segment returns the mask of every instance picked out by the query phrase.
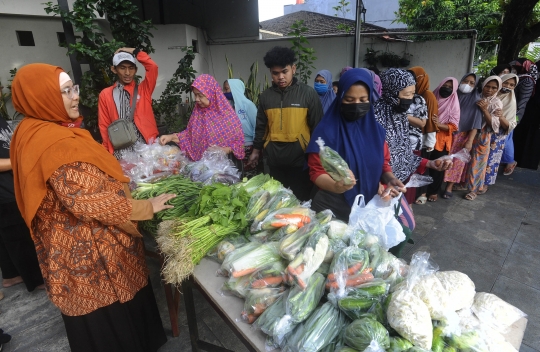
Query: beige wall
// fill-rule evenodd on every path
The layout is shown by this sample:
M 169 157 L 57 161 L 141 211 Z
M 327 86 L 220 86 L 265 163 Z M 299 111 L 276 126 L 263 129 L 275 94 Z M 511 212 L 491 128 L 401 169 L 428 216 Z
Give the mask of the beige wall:
M 413 55 L 410 66 L 423 66 L 430 76 L 431 89 L 434 89 L 442 79 L 448 76 L 453 76 L 459 79 L 468 71 L 468 65 L 470 45 L 470 39 L 442 41 L 435 41 L 407 44 L 407 52 Z M 264 75 L 269 70 L 264 66 L 263 59 L 266 52 L 274 46 L 291 46 L 290 42 L 285 39 L 274 40 L 252 43 L 221 45 L 211 45 L 208 47 L 210 60 L 210 73 L 221 82 L 227 78 L 227 68 L 225 60 L 225 54 L 234 67 L 235 76 L 247 79 L 249 75 L 249 68 L 254 61 L 259 61 L 259 80 L 264 82 Z M 341 69 L 346 66 L 352 66 L 352 54 L 354 37 L 340 37 L 316 38 L 308 38 L 310 44 L 315 50 L 317 59 L 314 64 L 316 68 L 311 80 L 314 80 L 316 71 L 326 69 L 332 72 L 334 81 L 338 79 Z M 377 39 L 365 38 L 362 44 L 361 53 L 365 54 L 367 46 L 377 50 L 385 51 L 388 44 L 388 50 L 401 56 L 405 50 L 405 42 L 389 43 L 383 42 Z M 380 70 L 386 69 L 379 66 Z

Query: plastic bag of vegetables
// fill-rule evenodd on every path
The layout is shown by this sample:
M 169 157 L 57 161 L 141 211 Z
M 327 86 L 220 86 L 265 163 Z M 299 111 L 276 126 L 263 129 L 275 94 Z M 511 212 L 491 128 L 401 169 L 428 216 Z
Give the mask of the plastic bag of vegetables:
M 327 302 L 313 312 L 306 321 L 298 325 L 294 331 L 287 339 L 286 344 L 282 350 L 284 352 L 315 352 L 320 350 L 332 342 L 347 323 L 347 318 L 336 308 L 329 302 Z
M 273 288 L 282 286 L 284 280 L 284 276 L 286 269 L 285 262 L 282 260 L 279 261 L 271 262 L 261 268 L 249 276 L 250 281 L 249 286 L 252 289 L 269 288 Z
M 404 288 L 398 290 L 392 294 L 388 304 L 387 317 L 389 325 L 399 333 L 403 337 L 410 341 L 417 347 L 423 348 L 428 350 L 431 349 L 433 337 L 432 324 L 430 312 L 425 303 L 416 295 L 412 291 L 416 283 L 420 277 L 429 267 L 429 254 L 424 252 L 416 252 L 411 261 L 409 274 L 406 283 L 403 284 Z
M 381 351 L 383 352 L 390 347 L 390 341 L 389 334 L 385 327 L 377 321 L 369 318 L 364 318 L 355 320 L 345 328 L 344 339 L 345 344 L 360 351 L 364 351 L 369 347 L 371 351 Z
M 235 237 L 230 237 L 222 241 L 206 255 L 216 260 L 217 262 L 222 263 L 227 255 L 228 254 L 236 249 L 241 247 L 249 242 L 244 236 L 233 236 Z
M 251 326 L 255 329 L 259 329 L 268 335 L 272 336 L 276 335 L 275 331 L 275 327 L 286 313 L 286 305 L 285 303 L 288 297 L 290 291 L 286 289 L 273 304 L 267 307 L 267 308 Z
M 315 310 L 324 293 L 324 277 L 318 273 L 314 273 L 309 280 L 307 289 L 303 290 L 297 286 L 293 287 L 290 291 L 285 303 L 285 313 L 276 326 L 274 332 L 274 336 L 283 336 L 292 331 L 297 324 L 307 319 L 310 314 Z
M 472 306 L 472 310 L 476 315 L 482 324 L 486 324 L 503 334 L 509 332 L 511 325 L 520 319 L 527 316 L 524 312 L 513 306 L 491 293 L 480 292 L 475 294 L 474 302 Z
M 248 275 L 236 278 L 234 277 L 229 277 L 223 284 L 221 288 L 218 292 L 223 295 L 232 295 L 236 296 L 240 298 L 245 298 L 247 293 L 250 288 L 251 277 Z
M 388 349 L 387 348 L 387 352 L 405 352 L 409 350 L 413 345 L 411 342 L 401 337 L 390 337 L 390 345 Z
M 465 274 L 457 271 L 439 271 L 434 274 L 440 281 L 446 292 L 448 293 L 449 299 L 448 305 L 450 310 L 456 311 L 467 308 L 470 308 L 473 304 L 476 291 L 474 282 Z
M 317 231 L 307 241 L 304 247 L 289 264 L 287 268 L 288 274 L 301 289 L 306 289 L 309 278 L 313 275 L 325 259 L 329 244 L 327 236 L 324 231 Z
M 375 279 L 375 280 L 361 285 L 355 288 L 349 290 L 346 297 L 340 298 L 338 300 L 338 306 L 350 319 L 358 319 L 362 317 L 364 313 L 372 311 L 375 304 L 380 304 L 381 299 L 388 291 L 388 285 L 382 279 Z M 375 320 L 384 320 L 384 317 L 377 318 L 374 314 Z
M 387 282 L 390 286 L 392 288 L 403 281 L 407 274 L 408 270 L 408 266 L 405 261 L 399 259 L 387 251 L 378 244 L 374 244 L 369 248 L 370 260 L 370 265 L 373 269 L 373 273 L 374 277 L 382 279 Z
M 218 276 L 229 276 L 231 269 L 231 263 L 240 258 L 244 256 L 244 254 L 253 250 L 261 246 L 261 244 L 256 242 L 251 242 L 247 244 L 234 250 L 226 255 L 220 268 L 217 273 Z
M 374 278 L 369 267 L 369 256 L 366 250 L 353 246 L 349 246 L 336 255 L 333 260 L 330 269 L 326 286 L 331 292 L 335 293 L 338 298 L 346 296 L 346 289 L 358 286 L 374 279 Z
M 337 239 L 341 240 L 345 242 L 348 242 L 348 225 L 345 223 L 339 220 L 333 220 L 329 222 L 329 226 L 327 232 L 327 236 L 331 239 Z
M 283 208 L 275 211 L 269 214 L 259 225 L 260 230 L 275 230 L 279 229 L 288 225 L 295 225 L 298 229 L 310 223 L 315 215 L 313 211 L 308 208 L 302 207 L 297 207 L 295 208 Z
M 241 316 L 243 320 L 250 324 L 254 322 L 260 315 L 282 295 L 284 291 L 283 288 L 265 288 L 263 289 L 256 289 L 248 290 L 245 298 L 244 307 L 243 311 L 241 312 Z
M 259 210 L 257 214 L 253 219 L 253 223 L 250 228 L 253 233 L 261 228 L 260 223 L 265 219 L 272 213 L 281 209 L 292 208 L 298 207 L 300 203 L 294 195 L 291 190 L 281 187 L 275 191 L 275 193 L 268 192 L 268 199 L 264 198 L 265 203 L 263 207 Z M 258 202 L 254 206 L 258 211 Z M 271 229 L 268 225 L 264 229 Z M 252 215 L 250 212 L 250 216 Z
M 325 146 L 325 142 L 319 137 L 316 142 L 319 146 L 320 150 L 319 154 L 321 163 L 326 172 L 331 176 L 333 180 L 338 181 L 342 181 L 345 185 L 349 185 L 353 183 L 353 176 L 350 170 L 348 165 L 338 153 L 329 147 Z
M 279 244 L 276 242 L 268 242 L 257 247 L 249 251 L 245 252 L 240 256 L 231 261 L 229 265 L 230 269 L 230 276 L 235 277 L 239 277 L 249 275 L 270 265 L 273 263 L 283 261 L 279 253 L 278 248 Z M 246 245 L 240 249 L 248 246 Z
M 292 261 L 296 256 L 302 249 L 307 240 L 316 233 L 325 231 L 318 222 L 314 221 L 292 233 L 283 237 L 279 243 L 279 251 L 282 257 L 290 261 Z

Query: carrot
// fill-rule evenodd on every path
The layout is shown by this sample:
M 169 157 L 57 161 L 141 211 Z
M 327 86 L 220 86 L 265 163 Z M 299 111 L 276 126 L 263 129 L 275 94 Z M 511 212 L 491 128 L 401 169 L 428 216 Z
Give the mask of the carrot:
M 272 276 L 260 279 L 259 279 L 252 282 L 251 287 L 256 289 L 259 288 L 263 288 L 269 286 L 278 285 L 282 283 L 283 279 L 281 276 Z
M 247 320 L 249 324 L 252 324 L 257 318 L 258 317 L 252 314 L 248 314 L 247 316 Z
M 246 269 L 237 271 L 233 271 L 232 274 L 233 277 L 236 278 L 251 274 L 257 270 L 256 268 L 248 268 L 250 269 Z
M 373 281 L 374 277 L 371 273 L 367 272 L 367 273 L 362 272 L 362 273 L 352 277 L 347 278 L 346 283 L 345 282 L 346 287 L 353 287 L 358 286 L 366 282 Z M 327 289 L 334 288 L 339 288 L 337 281 L 328 281 L 325 285 Z
M 266 309 L 266 305 L 262 303 L 256 303 L 253 308 L 254 313 L 253 314 L 253 315 L 258 316 L 262 314 L 265 310 Z
M 298 276 L 294 278 L 297 280 L 295 280 L 298 285 L 299 285 L 302 290 L 305 290 L 307 286 L 305 282 Z
M 357 262 L 348 268 L 346 272 L 346 276 L 350 276 L 353 275 L 359 271 L 363 265 L 363 262 Z M 335 281 L 336 279 L 336 274 L 334 273 L 329 273 L 327 278 L 331 281 Z
M 277 219 L 301 219 L 305 217 L 305 216 L 298 214 L 276 214 L 275 217 Z
M 275 228 L 278 228 L 283 227 L 289 225 L 289 222 L 287 221 L 273 221 L 275 222 L 271 222 L 270 225 Z

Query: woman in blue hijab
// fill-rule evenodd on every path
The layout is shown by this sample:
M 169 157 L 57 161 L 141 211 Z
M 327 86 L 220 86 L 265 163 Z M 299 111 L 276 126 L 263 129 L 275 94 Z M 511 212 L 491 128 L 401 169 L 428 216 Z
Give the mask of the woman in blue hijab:
M 240 120 L 244 136 L 244 142 L 245 156 L 243 160 L 244 174 L 245 178 L 257 175 L 257 170 L 248 163 L 250 157 L 253 149 L 253 142 L 255 131 L 257 108 L 254 103 L 245 96 L 245 85 L 240 79 L 229 79 L 224 82 L 223 89 L 225 97 L 229 100 Z
M 320 97 L 323 109 L 323 113 L 327 113 L 326 112 L 332 103 L 335 99 L 336 95 L 332 87 L 332 74 L 327 70 L 322 70 L 317 73 L 315 80 L 314 87 Z
M 384 187 L 380 187 L 380 182 L 390 186 L 389 193 L 393 196 L 398 196 L 398 190 L 405 191 L 403 183 L 394 176 L 389 165 L 390 155 L 385 139 L 385 132 L 383 128 L 375 119 L 371 98 L 371 93 L 373 89 L 373 78 L 366 70 L 352 69 L 344 73 L 339 81 L 337 98 L 330 106 L 319 124 L 314 131 L 306 151 L 310 170 L 310 178 L 320 189 L 315 196 L 312 203 L 312 209 L 316 211 L 331 209 L 337 218 L 347 221 L 349 216 L 350 210 L 355 198 L 359 194 L 364 194 L 366 203 L 375 195 L 383 193 Z M 315 143 L 319 137 L 324 140 L 325 145 L 333 149 L 346 161 L 356 180 L 355 184 L 347 186 L 340 182 L 336 182 L 324 171 L 319 158 L 319 146 Z

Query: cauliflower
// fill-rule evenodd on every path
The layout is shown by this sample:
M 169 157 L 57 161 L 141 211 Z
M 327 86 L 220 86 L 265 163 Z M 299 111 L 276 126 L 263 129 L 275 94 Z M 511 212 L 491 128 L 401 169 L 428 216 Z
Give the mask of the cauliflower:
M 510 326 L 523 317 L 528 316 L 517 308 L 513 306 L 491 293 L 480 292 L 475 295 L 474 302 L 472 306 L 472 310 L 483 324 L 486 324 L 491 326 L 501 333 L 505 333 L 509 330 Z
M 448 304 L 448 308 L 454 311 L 457 311 L 466 308 L 470 308 L 474 302 L 475 290 L 474 282 L 465 274 L 457 271 L 443 271 L 435 273 L 435 274 L 448 294 L 449 298 Z
M 427 350 L 431 349 L 433 337 L 433 331 L 431 318 L 429 310 L 425 303 L 415 295 L 406 290 L 400 290 L 392 295 L 387 312 L 387 318 L 390 325 L 393 328 L 402 336 L 410 341 L 416 346 Z

